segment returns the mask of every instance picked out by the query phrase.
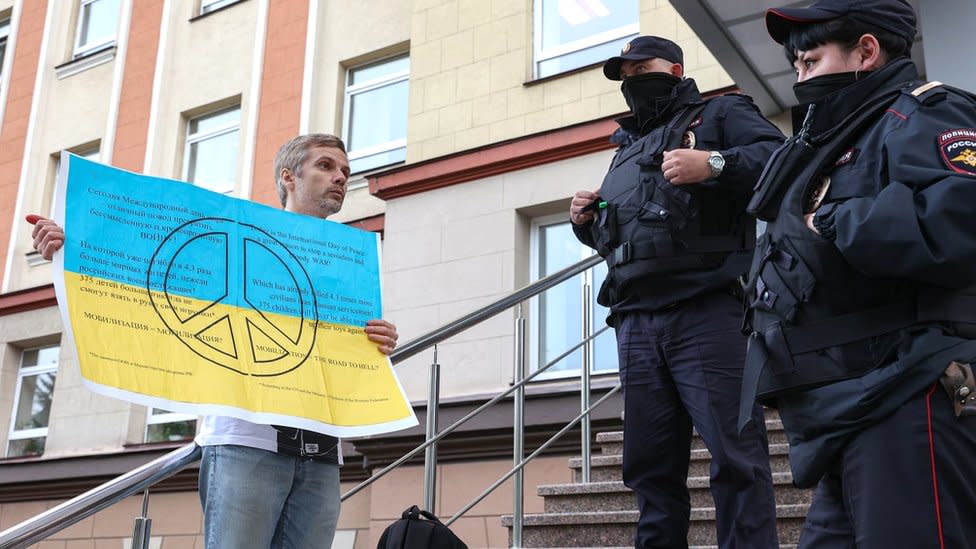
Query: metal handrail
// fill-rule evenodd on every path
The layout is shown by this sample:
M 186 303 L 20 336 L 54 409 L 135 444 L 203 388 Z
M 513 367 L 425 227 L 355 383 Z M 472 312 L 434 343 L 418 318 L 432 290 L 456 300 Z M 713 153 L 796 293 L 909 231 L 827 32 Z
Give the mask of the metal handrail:
M 568 423 L 559 431 L 553 435 L 528 456 L 524 457 L 519 463 L 456 513 L 443 524 L 449 526 L 465 513 L 483 500 L 493 491 L 519 471 L 523 470 L 525 465 L 535 458 L 571 429 L 585 417 L 589 417 L 590 412 L 599 406 L 611 396 L 621 389 L 622 385 L 618 383 L 594 403 L 589 406 Z
M 200 459 L 201 449 L 196 443 L 190 443 L 54 507 L 30 519 L 12 527 L 0 533 L 0 548 L 19 549 L 36 543 L 61 530 L 86 518 L 91 515 L 149 487 L 175 474 L 191 463 Z
M 43 540 L 59 531 L 92 515 L 177 473 L 191 463 L 200 459 L 201 449 L 196 443 L 190 443 L 10 528 L 0 533 L 0 549 L 20 549 Z M 405 360 L 470 327 L 496 315 L 602 262 L 601 256 L 593 255 L 524 287 L 486 306 L 402 345 L 390 357 L 393 364 Z M 421 451 L 435 444 L 468 420 L 518 389 L 576 350 L 606 331 L 605 327 L 572 347 L 507 390 L 487 402 L 371 477 L 342 496 L 343 501 L 368 486 Z
M 457 319 L 422 336 L 416 338 L 398 347 L 390 357 L 392 362 L 396 363 L 411 357 L 440 342 L 476 324 L 503 312 L 521 302 L 533 297 L 558 284 L 600 263 L 603 259 L 598 255 L 593 255 L 576 263 L 536 281 L 494 302 Z
M 599 330 L 568 349 L 545 365 L 534 371 L 519 382 L 512 385 L 505 391 L 500 393 L 473 410 L 440 432 L 434 437 L 427 440 L 357 485 L 341 496 L 341 500 L 344 501 L 374 483 L 391 471 L 395 469 L 430 446 L 437 443 L 465 423 L 485 410 L 513 393 L 575 351 L 604 333 L 610 326 L 604 326 Z

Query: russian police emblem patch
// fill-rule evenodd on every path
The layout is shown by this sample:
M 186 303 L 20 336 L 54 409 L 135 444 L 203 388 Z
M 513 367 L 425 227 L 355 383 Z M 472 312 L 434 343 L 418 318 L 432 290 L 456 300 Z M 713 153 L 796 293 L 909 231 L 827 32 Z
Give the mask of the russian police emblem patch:
M 938 136 L 938 145 L 945 164 L 952 170 L 958 173 L 976 176 L 976 128 L 960 128 L 946 131 Z

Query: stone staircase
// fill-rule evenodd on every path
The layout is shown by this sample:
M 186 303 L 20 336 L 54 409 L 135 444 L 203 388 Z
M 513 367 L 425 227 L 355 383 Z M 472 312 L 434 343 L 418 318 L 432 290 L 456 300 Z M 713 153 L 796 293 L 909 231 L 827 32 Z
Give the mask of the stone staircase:
M 632 547 L 634 531 L 638 517 L 635 495 L 621 483 L 623 436 L 622 431 L 597 434 L 601 454 L 591 457 L 591 483 L 581 484 L 582 458 L 571 458 L 568 465 L 574 472 L 575 483 L 538 486 L 537 493 L 544 498 L 544 513 L 524 515 L 522 547 Z M 766 425 L 770 444 L 770 457 L 777 508 L 777 523 L 781 549 L 795 549 L 813 491 L 796 489 L 792 484 L 788 461 L 788 446 L 782 425 L 774 411 L 767 411 Z M 697 433 L 693 437 L 688 483 L 692 508 L 688 542 L 695 549 L 709 549 L 717 547 L 714 503 L 711 497 L 708 474 L 710 455 Z M 512 516 L 503 516 L 503 525 L 511 529 Z

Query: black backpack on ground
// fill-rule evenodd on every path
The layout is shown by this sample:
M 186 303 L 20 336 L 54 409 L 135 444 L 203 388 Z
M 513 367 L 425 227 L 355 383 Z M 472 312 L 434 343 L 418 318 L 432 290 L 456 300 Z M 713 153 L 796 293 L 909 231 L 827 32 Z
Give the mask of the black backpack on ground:
M 458 537 L 433 514 L 414 505 L 403 512 L 402 518 L 396 521 L 386 528 L 380 538 L 377 549 L 468 549 L 465 543 L 461 541 Z

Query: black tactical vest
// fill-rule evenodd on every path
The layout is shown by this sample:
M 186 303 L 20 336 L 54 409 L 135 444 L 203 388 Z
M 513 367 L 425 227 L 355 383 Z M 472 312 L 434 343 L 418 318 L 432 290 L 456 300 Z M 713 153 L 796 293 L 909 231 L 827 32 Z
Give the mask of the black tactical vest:
M 686 106 L 674 115 L 669 123 L 661 126 L 617 153 L 601 186 L 600 195 L 602 203 L 590 228 L 597 252 L 606 260 L 609 268 L 608 275 L 598 296 L 598 302 L 606 307 L 615 303 L 619 293 L 636 280 L 649 275 L 713 267 L 719 264 L 729 252 L 751 248 L 755 235 L 755 223 L 742 223 L 741 216 L 746 202 L 742 196 L 717 186 L 705 189 L 698 185 L 671 185 L 664 177 L 660 167 L 664 150 L 678 148 L 689 124 L 703 111 L 705 104 L 700 102 Z
M 954 328 L 969 331 L 967 324 L 976 321 L 976 295 L 971 291 L 939 289 L 900 279 L 868 278 L 853 269 L 832 242 L 811 231 L 804 223 L 804 216 L 823 187 L 836 160 L 850 144 L 900 96 L 911 92 L 911 88 L 882 90 L 833 129 L 818 136 L 807 135 L 806 126 L 773 155 L 757 186 L 757 191 L 748 210 L 767 222 L 767 230 L 758 240 L 746 292 L 750 302 L 745 329 L 749 339 L 743 383 L 743 402 L 856 377 L 883 365 L 906 328 L 928 322 L 963 323 Z

